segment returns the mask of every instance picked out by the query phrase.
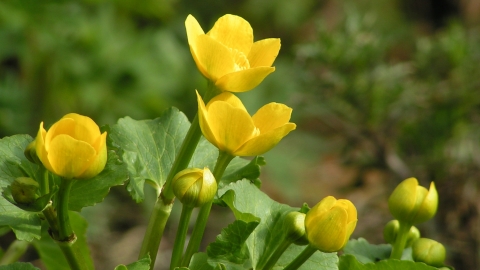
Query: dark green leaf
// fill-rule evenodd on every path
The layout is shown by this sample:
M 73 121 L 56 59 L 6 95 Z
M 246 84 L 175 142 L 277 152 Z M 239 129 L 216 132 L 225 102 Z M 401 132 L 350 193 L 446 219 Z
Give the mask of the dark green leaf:
M 190 261 L 189 269 L 194 270 L 224 270 L 222 269 L 231 270 L 240 270 L 251 269 L 251 266 L 247 265 L 247 266 L 237 264 L 219 259 L 213 259 L 208 257 L 206 253 L 196 253 L 192 258 L 191 263 Z
M 221 180 L 219 184 L 220 188 L 230 183 L 238 180 L 247 179 L 254 183 L 259 188 L 261 183 L 259 178 L 261 170 L 261 166 L 263 166 L 266 164 L 263 157 L 257 156 L 247 163 L 246 159 L 237 158 L 233 160 L 228 167 Z
M 390 259 L 380 261 L 376 263 L 371 263 L 363 264 L 357 260 L 353 255 L 343 255 L 340 257 L 339 268 L 341 270 L 436 270 L 437 268 L 429 266 L 423 263 L 416 262 L 404 260 L 400 260 Z
M 251 232 L 258 226 L 258 222 L 249 222 L 249 223 L 239 220 L 237 220 L 222 230 L 221 234 L 217 236 L 216 241 L 210 244 L 207 248 L 207 253 L 210 258 L 222 259 L 228 261 L 238 264 L 244 264 L 247 259 L 249 259 L 249 256 L 247 248 L 245 244 L 246 239 L 250 236 Z
M 150 268 L 150 259 L 148 255 L 143 258 L 137 261 L 127 265 L 120 265 L 115 268 L 115 270 L 149 270 Z
M 30 263 L 16 262 L 16 263 L 0 266 L 0 270 L 40 270 L 39 268 L 35 267 L 31 264 Z
M 391 245 L 387 244 L 375 245 L 368 243 L 364 238 L 360 238 L 357 240 L 350 240 L 347 244 L 344 249 L 344 254 L 350 254 L 355 256 L 357 260 L 363 263 L 377 262 L 378 261 L 389 258 L 391 251 Z

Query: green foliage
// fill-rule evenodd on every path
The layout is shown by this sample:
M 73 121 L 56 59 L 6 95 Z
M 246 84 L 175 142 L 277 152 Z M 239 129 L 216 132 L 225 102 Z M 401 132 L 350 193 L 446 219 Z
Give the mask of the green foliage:
M 150 264 L 150 258 L 147 256 L 137 261 L 127 265 L 120 265 L 115 268 L 115 270 L 149 270 Z
M 39 268 L 35 267 L 31 264 L 29 263 L 17 262 L 12 264 L 0 266 L 0 270 L 39 270 Z
M 371 263 L 363 264 L 355 259 L 355 257 L 351 255 L 344 255 L 340 257 L 339 270 L 400 270 L 434 270 L 438 268 L 429 266 L 423 263 L 417 263 L 412 261 L 398 260 L 388 259 L 390 260 L 383 260 L 377 263 Z

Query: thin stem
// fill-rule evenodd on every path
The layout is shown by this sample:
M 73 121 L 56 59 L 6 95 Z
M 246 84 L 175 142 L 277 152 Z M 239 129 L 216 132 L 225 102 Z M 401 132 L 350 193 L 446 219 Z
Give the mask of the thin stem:
M 16 262 L 26 251 L 29 245 L 29 242 L 17 240 L 14 240 L 9 246 L 5 253 L 3 255 L 0 259 L 0 265 L 5 265 Z
M 284 239 L 282 243 L 278 246 L 265 264 L 263 268 L 260 268 L 264 270 L 269 270 L 273 268 L 281 256 L 291 244 L 293 242 L 291 242 L 286 239 Z
M 150 269 L 154 269 L 153 268 L 156 258 L 163 233 L 168 219 L 170 215 L 172 209 L 173 203 L 169 203 L 165 204 L 164 200 L 158 198 L 154 206 L 144 238 L 141 249 L 139 255 L 139 259 L 143 258 L 147 254 L 149 254 L 151 260 L 150 263 Z
M 44 171 L 43 176 L 44 177 L 40 178 L 39 185 L 40 194 L 43 195 L 48 194 L 49 192 L 49 174 L 48 170 L 44 169 L 43 169 Z
M 194 207 L 190 207 L 185 205 L 182 206 L 182 210 L 180 218 L 179 225 L 177 232 L 173 249 L 171 262 L 170 269 L 172 270 L 180 264 L 184 248 L 184 246 L 190 218 Z
M 71 228 L 68 211 L 69 199 L 69 193 L 74 181 L 73 179 L 65 179 L 61 179 L 60 187 L 58 193 L 57 216 L 58 220 L 59 234 L 59 241 L 69 241 L 73 237 L 74 237 L 72 228 Z
M 199 212 L 197 218 L 192 234 L 183 258 L 180 266 L 188 266 L 192 257 L 194 253 L 198 252 L 201 243 L 208 219 L 213 201 L 213 200 L 201 207 Z M 221 179 L 226 168 L 234 156 L 220 150 L 217 162 L 213 171 L 213 174 L 217 182 Z
M 401 259 L 407 240 L 408 236 L 408 233 L 412 225 L 408 224 L 406 224 L 403 222 L 399 222 L 399 228 L 395 241 L 394 245 L 392 247 L 392 251 L 390 257 L 390 259 Z
M 75 241 L 74 240 L 69 242 L 57 242 L 57 243 L 65 257 L 71 269 L 72 270 L 84 270 L 88 269 L 84 261 L 77 259 L 82 257 L 80 252 L 78 248 L 78 244 L 76 243 L 71 243 Z
M 305 249 L 291 262 L 282 270 L 296 270 L 313 255 L 317 250 L 310 245 L 307 245 Z
M 195 115 L 185 138 L 166 179 L 164 186 L 159 197 L 156 202 L 152 213 L 150 217 L 148 226 L 144 237 L 139 255 L 139 259 L 144 257 L 148 253 L 151 259 L 150 269 L 153 269 L 154 264 L 166 223 L 170 215 L 173 204 L 174 196 L 171 183 L 176 174 L 187 167 L 194 153 L 202 134 L 199 124 L 198 115 Z M 220 92 L 211 82 L 204 96 L 204 102 L 208 102 L 212 98 Z
M 59 239 L 59 228 L 57 219 L 57 215 L 51 204 L 51 202 L 42 212 L 49 225 L 51 234 L 53 239 Z

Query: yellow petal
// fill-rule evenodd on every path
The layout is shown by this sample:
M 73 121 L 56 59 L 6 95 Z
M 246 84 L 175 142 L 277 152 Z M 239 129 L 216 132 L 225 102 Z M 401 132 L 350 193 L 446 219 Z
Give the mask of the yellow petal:
M 266 39 L 255 42 L 252 47 L 250 52 L 247 57 L 249 61 L 251 68 L 256 67 L 264 66 L 269 67 L 271 66 L 278 55 L 281 46 L 280 39 L 276 38 L 269 38 L 271 39 Z
M 73 137 L 73 132 L 75 128 L 75 122 L 73 119 L 69 118 L 62 118 L 50 127 L 50 128 L 46 134 L 45 141 L 45 148 L 47 152 L 49 152 L 50 146 L 51 141 L 57 136 L 63 134 L 67 134 Z
M 207 34 L 227 47 L 237 50 L 247 55 L 248 55 L 253 44 L 253 31 L 249 23 L 244 19 L 238 16 L 227 14 L 218 19 L 213 27 Z
M 266 76 L 275 71 L 275 67 L 257 67 L 253 68 L 247 69 L 226 74 L 216 80 L 215 85 L 220 89 L 225 91 L 238 92 L 244 92 L 248 91 L 252 89 L 258 85 L 264 80 Z
M 344 246 L 347 233 L 347 218 L 348 218 L 346 210 L 341 207 L 334 207 L 327 212 L 315 218 L 315 225 L 312 227 L 315 229 L 308 231 L 307 229 L 307 237 L 311 245 L 316 248 L 323 252 L 334 252 L 340 250 Z
M 37 155 L 42 163 L 48 170 L 53 171 L 53 169 L 48 159 L 48 155 L 46 150 L 45 141 L 46 135 L 47 133 L 43 126 L 43 122 L 41 122 L 40 125 L 39 130 L 37 134 L 35 148 L 36 146 L 36 151 Z
M 255 126 L 260 130 L 261 134 L 265 133 L 281 126 L 289 122 L 292 113 L 292 109 L 287 106 L 283 104 L 277 103 L 269 103 L 261 108 L 252 116 Z
M 206 105 L 207 111 L 209 107 L 213 102 L 220 101 L 226 102 L 232 106 L 232 107 L 244 110 L 245 111 L 247 111 L 245 107 L 239 98 L 235 95 L 229 92 L 224 92 L 220 94 L 211 99 L 207 106 Z
M 107 151 L 106 140 L 107 132 L 105 132 L 98 137 L 97 142 L 94 143 L 94 147 L 96 151 L 96 155 L 92 161 L 87 169 L 79 176 L 76 178 L 83 178 L 88 179 L 93 177 L 99 174 L 105 167 L 107 160 Z
M 310 228 L 311 227 L 314 220 L 317 216 L 322 214 L 328 211 L 336 204 L 337 200 L 332 196 L 328 196 L 324 198 L 312 208 L 307 212 L 305 219 L 305 224 L 309 223 Z
M 196 39 L 199 35 L 203 35 L 205 34 L 203 30 L 196 19 L 191 15 L 188 15 L 185 24 L 186 31 L 189 45 L 191 45 L 195 43 Z
M 191 49 L 194 53 L 194 58 L 198 68 L 202 73 L 206 77 L 211 80 L 215 82 L 221 77 L 228 73 L 234 72 L 235 68 L 235 63 L 233 58 L 232 53 L 229 49 L 217 41 L 206 35 L 201 35 L 197 37 L 195 44 L 191 44 Z
M 199 124 L 203 134 L 206 139 L 211 143 L 216 146 L 217 144 L 215 137 L 211 129 L 207 119 L 208 117 L 208 112 L 202 98 L 201 97 L 198 92 L 197 90 L 196 92 L 197 96 L 198 108 L 198 114 Z
M 412 177 L 405 180 L 400 183 L 394 190 L 390 196 L 388 202 L 389 208 L 391 213 L 395 218 L 400 220 L 405 221 L 405 218 L 409 216 L 416 203 L 416 188 L 418 185 L 417 179 Z
M 226 151 L 231 154 L 246 141 L 247 141 L 254 135 L 255 127 L 249 114 L 245 110 L 233 107 L 229 103 L 218 101 L 209 104 L 207 120 L 213 134 L 214 134 L 217 148 L 221 150 Z
M 241 147 L 236 150 L 233 154 L 237 156 L 254 156 L 262 154 L 268 151 L 273 148 L 277 143 L 291 131 L 295 129 L 296 125 L 293 123 L 288 123 L 284 125 L 273 130 L 255 137 L 245 142 Z
M 342 205 L 346 210 L 348 214 L 348 218 L 349 222 L 352 221 L 357 220 L 357 212 L 356 208 L 352 202 L 348 200 L 344 199 L 339 199 L 337 202 L 337 204 Z
M 97 124 L 90 118 L 86 116 L 80 115 L 75 113 L 71 113 L 66 115 L 61 119 L 74 119 L 75 123 L 74 129 L 63 134 L 68 134 L 74 138 L 78 140 L 84 141 L 92 145 L 97 141 L 101 133 L 99 128 Z
M 421 223 L 426 221 L 432 218 L 435 214 L 437 210 L 438 204 L 438 193 L 435 187 L 435 186 L 434 182 L 431 182 L 430 187 L 428 193 L 425 197 L 416 215 L 415 220 L 416 223 Z
M 75 178 L 79 176 L 89 167 L 96 155 L 95 149 L 90 145 L 82 141 L 75 140 L 71 136 L 62 134 L 55 137 L 50 143 L 50 148 L 48 152 L 48 158 L 52 167 L 54 172 L 59 175 L 68 179 Z

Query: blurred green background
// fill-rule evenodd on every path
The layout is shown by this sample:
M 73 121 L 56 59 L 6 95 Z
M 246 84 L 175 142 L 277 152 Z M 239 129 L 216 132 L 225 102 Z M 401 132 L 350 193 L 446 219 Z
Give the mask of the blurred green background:
M 282 38 L 282 48 L 275 64 L 277 70 L 253 91 L 239 94 L 251 113 L 264 104 L 272 101 L 285 103 L 294 109 L 292 120 L 299 126 L 273 150 L 265 155 L 267 165 L 263 171 L 263 189 L 276 200 L 296 206 L 306 202 L 312 205 L 327 195 L 351 199 L 358 208 L 359 222 L 353 237 L 364 237 L 372 243 L 383 243 L 381 231 L 384 224 L 391 219 L 386 202 L 391 191 L 403 179 L 415 175 L 424 187 L 434 180 L 440 195 L 439 211 L 434 220 L 418 226 L 425 237 L 433 238 L 445 244 L 448 252 L 447 263 L 458 269 L 478 269 L 480 265 L 480 197 L 479 187 L 480 167 L 480 7 L 479 1 L 351 0 L 340 1 L 288 0 L 187 1 L 183 0 L 94 0 L 72 1 L 5 0 L 0 2 L 0 137 L 21 133 L 35 134 L 42 120 L 48 127 L 66 113 L 75 112 L 90 116 L 100 125 L 116 123 L 117 119 L 128 115 L 135 119 L 157 118 L 167 107 L 176 106 L 192 118 L 196 111 L 195 89 L 203 90 L 207 83 L 196 69 L 188 48 L 183 22 L 189 13 L 194 15 L 206 31 L 225 13 L 240 15 L 252 24 L 256 40 L 272 37 Z M 105 202 L 82 213 L 92 221 L 89 230 L 92 247 L 98 269 L 112 269 L 115 265 L 135 261 L 153 198 L 139 205 L 130 200 L 123 187 L 113 188 Z M 158 269 L 167 266 L 177 218 L 173 213 L 169 234 L 163 242 L 158 260 Z M 225 209 L 215 208 L 210 225 L 212 240 L 230 216 Z M 32 249 L 27 256 L 34 261 L 36 255 Z

